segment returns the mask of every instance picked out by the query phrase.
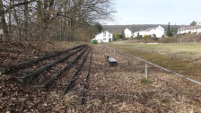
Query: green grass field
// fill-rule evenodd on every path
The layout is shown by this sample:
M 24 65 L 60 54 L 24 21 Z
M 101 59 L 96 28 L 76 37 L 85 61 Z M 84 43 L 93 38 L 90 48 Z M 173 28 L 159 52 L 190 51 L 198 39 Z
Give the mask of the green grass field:
M 154 63 L 172 70 L 185 75 L 192 77 L 196 79 L 199 79 L 201 75 L 201 44 L 153 44 L 135 43 L 131 43 L 128 41 L 116 41 L 118 42 L 113 42 L 106 45 L 125 52 L 126 52 L 132 55 L 137 56 L 141 58 L 145 59 Z

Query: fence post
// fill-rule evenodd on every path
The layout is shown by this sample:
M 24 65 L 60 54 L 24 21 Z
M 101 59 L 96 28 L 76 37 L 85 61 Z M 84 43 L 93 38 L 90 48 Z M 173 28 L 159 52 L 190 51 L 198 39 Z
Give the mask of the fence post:
M 146 61 L 145 63 L 145 72 L 146 80 L 148 80 L 148 68 L 147 70 L 148 67 Z

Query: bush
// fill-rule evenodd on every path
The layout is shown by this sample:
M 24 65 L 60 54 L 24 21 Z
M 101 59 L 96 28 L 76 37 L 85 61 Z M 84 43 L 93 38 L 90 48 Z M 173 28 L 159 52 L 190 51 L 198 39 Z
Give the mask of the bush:
M 138 35 L 137 38 L 138 39 L 143 39 L 143 36 L 142 35 Z
M 144 40 L 148 40 L 149 36 L 150 35 L 144 35 Z
M 96 40 L 92 40 L 92 44 L 98 44 L 98 41 Z

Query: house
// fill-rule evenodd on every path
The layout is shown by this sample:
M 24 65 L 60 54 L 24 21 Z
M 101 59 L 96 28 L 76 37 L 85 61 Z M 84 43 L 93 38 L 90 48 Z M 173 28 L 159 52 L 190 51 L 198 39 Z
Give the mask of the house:
M 154 36 L 152 35 L 154 35 L 158 38 L 162 38 L 162 37 L 165 33 L 164 27 L 163 29 L 161 26 L 157 26 L 159 27 L 155 27 L 142 30 L 134 32 L 134 35 L 132 36 L 137 37 L 139 35 L 143 36 L 148 35 Z
M 133 35 L 131 30 L 127 28 L 125 29 L 124 30 L 124 34 L 125 38 L 131 38 Z
M 100 33 L 95 36 L 95 41 L 96 39 L 98 43 L 106 42 L 110 42 L 113 41 L 113 34 L 108 31 L 104 31 Z
M 196 33 L 197 34 L 201 33 L 201 25 L 199 25 L 195 26 L 183 27 L 179 29 L 178 30 L 177 34 L 191 33 Z

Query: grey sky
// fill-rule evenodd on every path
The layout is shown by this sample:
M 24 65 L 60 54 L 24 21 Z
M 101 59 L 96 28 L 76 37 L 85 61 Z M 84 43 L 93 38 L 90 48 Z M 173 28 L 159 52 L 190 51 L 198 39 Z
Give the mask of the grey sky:
M 116 4 L 115 7 L 117 11 L 115 15 L 115 21 L 106 23 L 107 24 L 119 24 L 123 25 L 128 24 L 168 24 L 168 22 L 179 25 L 183 24 L 187 25 L 191 23 L 194 20 L 200 22 L 201 22 L 201 0 L 114 0 Z

